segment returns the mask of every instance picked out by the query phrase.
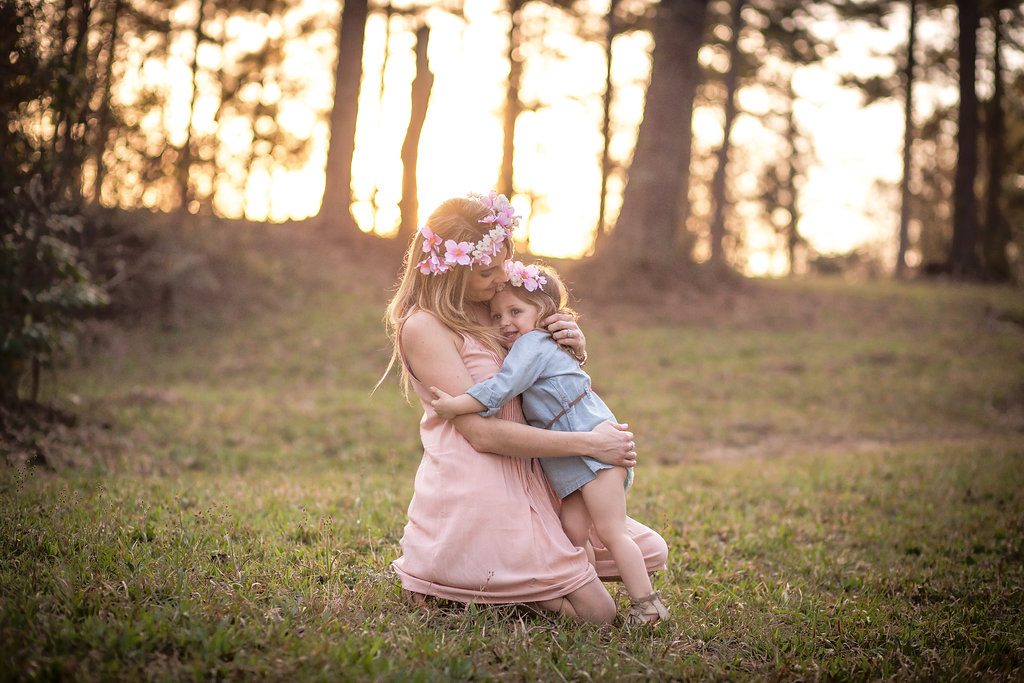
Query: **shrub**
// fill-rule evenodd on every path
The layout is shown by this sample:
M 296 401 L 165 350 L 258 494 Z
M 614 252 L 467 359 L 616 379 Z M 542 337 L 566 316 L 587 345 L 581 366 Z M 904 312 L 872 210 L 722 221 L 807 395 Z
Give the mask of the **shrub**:
M 107 295 L 93 280 L 72 243 L 74 236 L 83 230 L 83 218 L 55 201 L 47 200 L 41 176 L 36 175 L 27 183 L 14 189 L 12 195 L 0 201 L 0 224 L 4 230 L 0 246 L 0 402 L 9 406 L 20 402 L 19 389 L 26 374 L 32 371 L 31 400 L 37 401 L 40 364 L 51 362 L 55 354 L 71 345 L 76 319 L 85 311 L 107 304 Z

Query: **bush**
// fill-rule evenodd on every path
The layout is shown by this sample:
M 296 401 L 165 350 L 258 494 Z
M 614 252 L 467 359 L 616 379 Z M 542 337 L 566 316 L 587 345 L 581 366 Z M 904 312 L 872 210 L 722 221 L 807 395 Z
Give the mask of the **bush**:
M 40 366 L 73 343 L 76 320 L 83 312 L 107 304 L 107 294 L 93 280 L 72 243 L 74 236 L 83 230 L 83 218 L 58 203 L 46 199 L 42 177 L 36 174 L 27 184 L 15 188 L 13 194 L 0 202 L 0 224 L 3 228 L 3 238 L 0 244 L 0 401 L 4 406 L 19 403 L 19 389 L 26 374 L 32 374 L 31 401 L 37 400 Z

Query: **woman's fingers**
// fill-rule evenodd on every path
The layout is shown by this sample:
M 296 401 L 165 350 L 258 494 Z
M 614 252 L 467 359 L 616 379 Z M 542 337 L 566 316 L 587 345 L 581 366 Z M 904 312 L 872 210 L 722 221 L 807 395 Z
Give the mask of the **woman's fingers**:
M 557 323 L 562 323 L 569 322 L 574 323 L 573 319 L 570 315 L 562 313 L 554 313 L 543 320 L 541 324 L 543 327 L 548 328 Z

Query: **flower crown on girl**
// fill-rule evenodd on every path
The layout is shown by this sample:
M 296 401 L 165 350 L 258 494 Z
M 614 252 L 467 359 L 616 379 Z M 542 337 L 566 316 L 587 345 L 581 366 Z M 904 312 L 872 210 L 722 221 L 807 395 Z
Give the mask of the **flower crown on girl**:
M 536 265 L 525 265 L 519 261 L 505 261 L 504 268 L 508 278 L 508 284 L 517 287 L 522 287 L 528 291 L 532 292 L 543 287 L 548 281 Z
M 500 252 L 504 242 L 511 238 L 513 231 L 519 224 L 521 217 L 516 213 L 505 195 L 492 191 L 486 195 L 478 194 L 467 195 L 485 206 L 488 212 L 479 222 L 495 226 L 475 244 L 467 241 L 444 240 L 425 225 L 419 228 L 419 232 L 423 237 L 422 249 L 426 256 L 416 266 L 422 274 L 438 275 L 457 265 L 470 266 L 477 264 L 490 265 L 492 258 Z M 444 248 L 443 256 L 441 252 L 442 244 Z

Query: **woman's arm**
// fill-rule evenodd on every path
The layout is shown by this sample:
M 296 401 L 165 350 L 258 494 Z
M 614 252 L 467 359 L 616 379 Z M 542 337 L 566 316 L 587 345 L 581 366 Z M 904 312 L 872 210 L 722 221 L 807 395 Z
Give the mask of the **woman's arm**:
M 628 467 L 635 464 L 636 456 L 632 433 L 626 430 L 626 426 L 604 423 L 590 432 L 558 432 L 540 429 L 510 421 L 464 414 L 451 422 L 476 450 L 523 458 L 588 455 L 609 464 Z M 436 386 L 451 395 L 461 394 L 474 384 L 459 354 L 459 338 L 432 315 L 417 312 L 402 326 L 401 341 L 406 360 L 418 381 L 425 386 Z

